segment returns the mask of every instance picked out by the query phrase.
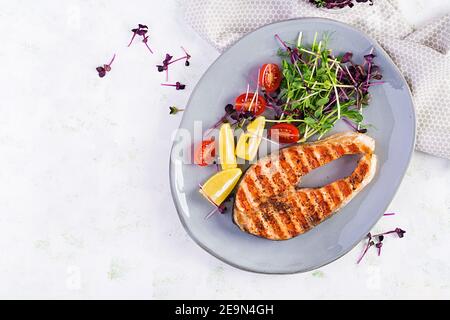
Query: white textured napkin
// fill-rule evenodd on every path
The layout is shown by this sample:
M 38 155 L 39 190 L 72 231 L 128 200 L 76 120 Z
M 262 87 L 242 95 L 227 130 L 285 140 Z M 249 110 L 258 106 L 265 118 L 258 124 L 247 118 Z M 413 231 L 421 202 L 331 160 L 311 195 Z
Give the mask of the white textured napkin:
M 338 10 L 318 9 L 306 0 L 190 0 L 183 3 L 186 20 L 197 32 L 219 50 L 222 51 L 244 35 L 260 26 L 276 21 L 297 17 L 325 17 L 351 24 L 377 40 L 391 56 L 407 80 L 413 93 L 417 116 L 417 134 L 416 149 L 441 157 L 450 158 L 450 57 L 448 53 L 450 46 L 450 15 L 445 16 L 416 31 L 401 15 L 394 0 L 376 0 L 373 6 L 362 4 L 349 8 Z

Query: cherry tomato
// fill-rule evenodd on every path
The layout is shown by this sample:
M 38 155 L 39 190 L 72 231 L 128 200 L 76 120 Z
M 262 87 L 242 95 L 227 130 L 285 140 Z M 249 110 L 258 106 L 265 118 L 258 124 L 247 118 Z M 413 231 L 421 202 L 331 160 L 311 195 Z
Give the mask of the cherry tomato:
M 265 110 L 267 104 L 265 99 L 261 96 L 259 94 L 256 100 L 255 98 L 252 104 L 253 99 L 255 94 L 253 93 L 243 93 L 236 98 L 235 103 L 235 109 L 238 111 L 249 111 L 253 113 L 257 116 L 262 114 Z
M 199 144 L 195 150 L 194 155 L 194 163 L 200 166 L 206 166 L 212 164 L 213 161 L 215 157 L 215 141 L 212 139 L 207 139 L 209 140 L 204 140 Z
M 267 93 L 270 93 L 276 91 L 279 87 L 282 79 L 282 75 L 278 66 L 279 65 L 273 64 L 264 64 L 261 68 L 259 74 L 259 85 L 265 89 Z
M 296 142 L 300 139 L 300 135 L 299 131 L 297 127 L 291 124 L 287 123 L 279 123 L 272 126 L 269 131 L 269 137 L 272 139 L 281 143 L 292 143 Z

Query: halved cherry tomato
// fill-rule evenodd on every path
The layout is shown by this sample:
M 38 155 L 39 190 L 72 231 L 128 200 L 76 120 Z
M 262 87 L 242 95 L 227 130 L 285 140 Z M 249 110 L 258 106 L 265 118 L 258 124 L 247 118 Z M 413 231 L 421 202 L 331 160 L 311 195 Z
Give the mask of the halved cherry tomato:
M 252 104 L 252 101 L 254 97 L 255 93 L 243 93 L 236 98 L 235 103 L 235 109 L 238 111 L 249 111 L 255 114 L 255 116 L 261 115 L 265 110 L 267 104 L 265 99 L 262 96 L 258 95 L 257 99 L 255 98 Z
M 212 164 L 213 161 L 215 157 L 215 141 L 212 139 L 207 139 L 209 140 L 204 140 L 199 144 L 195 150 L 194 155 L 194 163 L 200 166 L 206 166 Z
M 292 143 L 296 142 L 300 139 L 300 135 L 299 131 L 297 127 L 291 124 L 287 123 L 280 123 L 273 125 L 269 130 L 269 137 L 272 139 L 281 143 Z
M 265 89 L 267 93 L 270 93 L 276 91 L 279 87 L 282 79 L 282 75 L 278 66 L 279 65 L 273 64 L 264 64 L 261 68 L 259 74 L 259 85 Z

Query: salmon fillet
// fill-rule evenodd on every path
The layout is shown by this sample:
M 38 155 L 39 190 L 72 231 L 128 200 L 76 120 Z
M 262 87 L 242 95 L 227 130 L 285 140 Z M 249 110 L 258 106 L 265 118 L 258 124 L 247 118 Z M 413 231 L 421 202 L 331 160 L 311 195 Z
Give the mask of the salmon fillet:
M 248 168 L 237 189 L 234 206 L 233 219 L 240 229 L 251 234 L 273 240 L 286 240 L 306 232 L 323 221 L 344 206 L 366 186 L 372 179 L 376 170 L 375 140 L 368 136 L 353 132 L 346 132 L 333 135 L 323 140 L 285 148 L 263 158 Z M 318 188 L 298 188 L 301 177 L 313 170 L 345 155 L 362 154 L 353 173 L 349 176 Z

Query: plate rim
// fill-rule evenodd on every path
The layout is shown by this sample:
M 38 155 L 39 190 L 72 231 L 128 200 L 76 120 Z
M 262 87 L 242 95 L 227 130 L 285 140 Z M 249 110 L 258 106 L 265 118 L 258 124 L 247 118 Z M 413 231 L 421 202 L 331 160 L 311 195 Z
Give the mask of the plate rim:
M 406 79 L 399 68 L 379 42 L 370 36 L 365 32 L 356 27 L 340 21 L 329 18 L 317 17 L 298 17 L 296 18 L 286 19 L 277 21 L 263 25 L 249 32 L 244 35 L 223 51 L 220 54 L 209 66 L 203 73 L 190 95 L 186 105 L 189 106 L 193 96 L 205 76 L 212 67 L 221 59 L 222 55 L 231 49 L 237 43 L 243 40 L 248 36 L 266 27 L 291 21 L 305 21 L 305 20 L 330 22 L 342 25 L 346 27 L 362 34 L 377 47 L 376 50 L 382 52 L 386 56 L 387 60 L 393 67 L 406 87 L 411 101 L 412 109 L 412 117 L 413 125 L 412 130 L 413 138 L 408 150 L 409 153 L 404 172 L 395 182 L 395 190 L 378 218 L 370 227 L 368 233 L 376 225 L 395 197 L 410 165 L 411 160 L 415 149 L 417 130 L 417 125 L 416 108 L 411 89 Z M 304 273 L 321 268 L 341 258 L 356 247 L 364 238 L 363 236 L 335 257 L 313 267 L 297 269 L 293 271 L 273 271 L 256 269 L 250 268 L 228 260 L 201 242 L 193 233 L 187 225 L 178 201 L 175 196 L 175 190 L 173 172 L 172 155 L 175 142 L 172 142 L 169 158 L 169 180 L 172 199 L 180 221 L 183 227 L 191 239 L 200 247 L 208 253 L 224 263 L 241 270 L 257 274 L 278 275 L 284 275 Z M 185 115 L 184 112 L 177 129 L 179 129 L 184 119 Z

